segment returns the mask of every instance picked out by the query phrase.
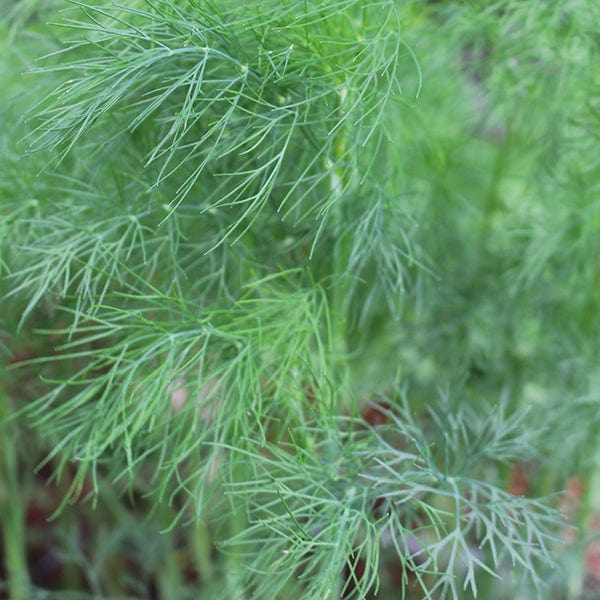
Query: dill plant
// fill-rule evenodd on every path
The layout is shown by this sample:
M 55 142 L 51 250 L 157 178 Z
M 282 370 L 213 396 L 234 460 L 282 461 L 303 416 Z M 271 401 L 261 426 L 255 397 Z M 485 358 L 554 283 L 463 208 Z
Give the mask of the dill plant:
M 78 575 L 58 597 L 150 597 L 150 579 L 162 598 L 385 598 L 545 597 L 548 568 L 562 560 L 556 549 L 562 523 L 552 497 L 570 472 L 592 468 L 591 483 L 597 480 L 598 320 L 598 172 L 595 148 L 598 135 L 598 40 L 590 24 L 600 17 L 594 2 L 427 2 L 387 0 L 277 1 L 142 0 L 86 2 L 4 2 L 2 72 L 9 100 L 3 108 L 0 233 L 4 380 L 2 396 L 3 516 L 8 590 L 15 599 L 44 593 L 28 582 L 23 512 L 14 499 L 35 483 L 20 467 L 52 468 L 63 499 L 55 505 L 61 551 Z M 69 518 L 74 503 L 113 514 L 115 535 L 100 535 L 90 558 L 81 555 Z M 149 566 L 137 581 L 111 577 L 106 555 L 130 545 Z M 534 470 L 529 498 L 510 493 L 508 478 L 515 463 Z M 552 584 L 556 593 L 575 594 L 582 581 L 565 578 Z M 16 439 L 30 443 L 34 456 L 15 456 Z M 186 581 L 177 552 L 196 576 Z

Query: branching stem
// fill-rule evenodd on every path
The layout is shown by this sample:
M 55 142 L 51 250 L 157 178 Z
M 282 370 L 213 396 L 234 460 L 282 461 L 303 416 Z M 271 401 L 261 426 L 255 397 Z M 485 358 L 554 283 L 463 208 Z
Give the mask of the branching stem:
M 30 596 L 30 582 L 27 563 L 23 504 L 24 500 L 19 479 L 18 461 L 16 449 L 14 428 L 4 422 L 10 411 L 10 404 L 4 390 L 0 386 L 0 444 L 0 501 L 0 522 L 2 530 L 8 582 L 9 597 L 14 600 L 27 600 Z M 0 370 L 0 381 L 2 381 L 2 370 Z

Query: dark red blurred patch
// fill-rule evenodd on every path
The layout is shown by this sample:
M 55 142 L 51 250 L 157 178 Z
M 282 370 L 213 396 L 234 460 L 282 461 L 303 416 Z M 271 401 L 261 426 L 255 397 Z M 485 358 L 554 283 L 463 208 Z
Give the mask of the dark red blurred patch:
M 515 496 L 527 496 L 530 485 L 530 476 L 524 465 L 517 463 L 512 463 L 508 487 L 508 492 Z
M 372 426 L 385 425 L 389 419 L 388 413 L 391 408 L 389 404 L 382 402 L 383 403 L 369 405 L 362 413 L 362 417 L 365 422 Z
M 349 558 L 344 570 L 344 575 L 343 575 L 345 583 L 344 589 L 343 598 L 349 598 L 356 590 L 357 586 L 357 582 L 361 580 L 364 574 L 366 567 L 365 560 L 352 554 Z

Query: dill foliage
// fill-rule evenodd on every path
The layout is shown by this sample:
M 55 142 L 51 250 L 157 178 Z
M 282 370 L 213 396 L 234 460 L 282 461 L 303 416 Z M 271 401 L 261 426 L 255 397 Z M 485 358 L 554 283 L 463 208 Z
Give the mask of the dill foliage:
M 0 391 L 3 445 L 26 439 L 33 452 L 3 459 L 14 494 L 24 494 L 34 475 L 16 476 L 18 459 L 28 472 L 49 467 L 62 493 L 52 515 L 61 524 L 60 552 L 83 574 L 93 598 L 149 597 L 149 587 L 107 575 L 103 551 L 137 547 L 163 598 L 395 598 L 548 597 L 548 585 L 573 590 L 578 582 L 553 581 L 548 572 L 561 573 L 561 519 L 555 495 L 571 472 L 597 466 L 599 320 L 600 180 L 597 157 L 600 87 L 597 3 L 584 0 L 538 1 L 296 0 L 99 0 L 93 4 L 71 0 L 3 0 L 1 75 L 5 97 L 0 145 L 0 356 L 6 385 Z M 115 518 L 115 534 L 84 563 L 62 520 L 76 502 L 90 500 Z M 18 555 L 21 513 L 8 511 L 3 519 L 6 540 L 18 551 L 7 563 L 7 585 L 16 599 L 35 595 Z M 530 471 L 527 493 L 511 491 L 510 475 L 516 464 Z M 198 581 L 186 581 L 174 553 L 184 552 Z

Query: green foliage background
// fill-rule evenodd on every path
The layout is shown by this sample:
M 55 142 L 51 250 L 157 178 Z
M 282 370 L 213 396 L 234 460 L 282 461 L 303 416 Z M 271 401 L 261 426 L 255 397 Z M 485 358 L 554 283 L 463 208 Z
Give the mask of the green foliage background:
M 2 10 L 0 173 L 0 318 L 2 475 L 0 493 L 6 595 L 12 598 L 368 598 L 473 598 L 594 598 L 598 590 L 582 559 L 595 534 L 591 525 L 600 506 L 600 195 L 598 140 L 600 129 L 600 6 L 592 0 L 520 1 L 276 0 L 165 0 L 85 3 L 56 0 L 3 1 Z M 40 530 L 61 568 L 50 592 L 31 561 Z M 571 477 L 584 485 L 573 509 L 559 495 Z M 515 490 L 516 473 L 526 473 L 526 486 Z M 43 528 L 31 524 L 36 509 L 45 518 Z

